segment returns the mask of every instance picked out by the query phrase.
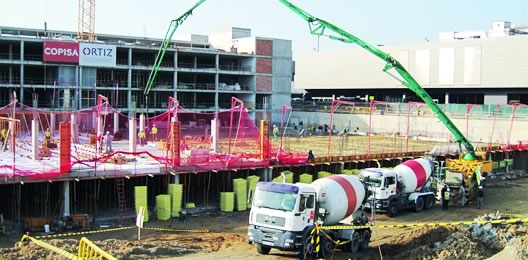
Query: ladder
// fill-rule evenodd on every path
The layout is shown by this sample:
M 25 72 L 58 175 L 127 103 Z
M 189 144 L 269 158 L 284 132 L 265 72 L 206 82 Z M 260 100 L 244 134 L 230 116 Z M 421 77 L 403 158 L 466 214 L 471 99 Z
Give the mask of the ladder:
M 125 185 L 125 179 L 123 175 L 122 169 L 120 166 L 119 177 L 116 170 L 114 171 L 116 175 L 116 187 L 118 203 L 119 214 L 121 223 L 123 223 L 125 217 L 126 211 L 126 206 Z

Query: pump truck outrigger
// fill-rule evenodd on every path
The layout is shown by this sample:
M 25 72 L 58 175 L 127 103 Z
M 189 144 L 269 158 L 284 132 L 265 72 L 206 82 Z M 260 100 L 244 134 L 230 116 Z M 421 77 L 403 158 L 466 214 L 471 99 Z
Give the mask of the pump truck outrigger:
M 366 226 L 369 220 L 363 209 L 368 197 L 368 189 L 360 179 L 354 176 L 342 175 L 333 175 L 315 181 L 311 184 L 298 183 L 294 184 L 263 182 L 258 183 L 255 193 L 249 219 L 248 236 L 249 243 L 255 243 L 257 251 L 261 254 L 268 254 L 272 248 L 288 251 L 300 251 L 302 258 L 310 259 L 316 257 L 330 258 L 336 246 L 335 241 L 340 241 L 340 247 L 354 253 L 361 249 L 367 249 L 371 235 L 370 227 Z M 348 227 L 340 222 L 350 217 L 352 218 L 351 224 L 355 227 Z M 312 231 L 320 226 L 324 227 L 318 230 L 322 235 Z

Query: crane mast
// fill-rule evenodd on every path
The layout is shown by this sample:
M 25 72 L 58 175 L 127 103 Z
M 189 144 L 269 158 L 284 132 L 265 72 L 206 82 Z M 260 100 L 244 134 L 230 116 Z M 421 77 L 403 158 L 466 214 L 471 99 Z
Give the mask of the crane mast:
M 463 160 L 478 160 L 473 146 L 469 141 L 434 101 L 430 96 L 420 85 L 404 67 L 400 62 L 390 55 L 377 48 L 331 23 L 313 16 L 305 11 L 286 0 L 278 0 L 283 4 L 306 21 L 308 22 L 311 35 L 324 36 L 336 40 L 348 43 L 356 44 L 386 62 L 383 72 L 387 72 L 393 68 L 402 78 L 402 84 L 419 96 L 436 115 L 439 119 L 453 135 L 459 146 L 464 146 L 466 150 Z M 329 31 L 334 34 L 326 34 L 325 31 Z

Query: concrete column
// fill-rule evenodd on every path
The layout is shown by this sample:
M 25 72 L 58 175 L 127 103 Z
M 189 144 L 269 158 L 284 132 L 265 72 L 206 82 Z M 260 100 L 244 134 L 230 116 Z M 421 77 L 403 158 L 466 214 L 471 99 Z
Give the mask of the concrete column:
M 23 64 L 24 58 L 24 41 L 21 41 L 20 44 L 20 91 L 19 100 L 22 104 L 24 101 L 24 62 Z
M 177 184 L 181 183 L 180 182 L 180 177 L 178 173 L 177 175 L 173 176 L 172 181 L 172 183 Z
M 262 177 L 262 181 L 268 182 L 272 181 L 273 177 L 273 169 L 271 168 L 263 168 L 259 170 Z
M 103 124 L 103 120 L 102 116 L 98 116 L 97 121 L 97 127 L 96 125 L 97 132 L 96 130 L 97 134 L 98 134 L 103 132 L 104 128 Z
M 344 163 L 338 163 L 336 166 L 336 172 L 337 170 L 336 174 L 342 174 L 342 173 L 344 169 Z
M 178 53 L 176 50 L 174 53 L 174 68 L 173 83 L 174 92 L 173 97 L 176 98 L 177 98 L 177 93 L 178 75 Z
M 81 103 L 82 94 L 82 90 L 81 90 L 79 77 L 80 67 L 76 65 L 75 70 L 76 70 L 75 75 L 76 98 L 76 108 L 80 110 L 81 109 L 82 101 Z
M 129 152 L 136 152 L 137 143 L 136 124 L 136 120 L 133 118 L 129 120 Z
M 119 130 L 119 113 L 115 112 L 114 111 L 113 124 L 114 128 L 113 133 L 114 134 L 118 132 Z
M 102 118 L 101 116 L 97 116 L 96 134 L 96 138 L 99 138 L 99 136 L 103 137 L 103 125 Z M 100 150 L 101 150 L 100 143 L 98 139 L 96 139 L 96 149 L 97 155 Z
M 218 118 L 216 118 L 211 120 L 211 137 L 212 135 L 211 149 L 213 149 L 213 152 L 216 153 L 218 152 L 219 130 L 220 122 Z
M 69 216 L 70 216 L 70 183 L 69 181 L 65 181 L 63 185 L 64 189 L 63 197 L 64 199 L 64 204 L 63 215 L 64 217 Z
M 129 117 L 135 116 L 133 111 L 131 110 L 135 108 L 134 106 L 133 108 L 132 101 L 132 68 L 131 70 L 132 62 L 132 50 L 130 47 L 128 50 L 128 63 L 127 86 L 128 90 L 127 93 L 128 107 L 129 113 Z
M 78 143 L 79 141 L 78 130 L 78 126 L 76 118 L 76 115 L 72 113 L 70 116 L 70 122 L 71 128 L 70 126 L 71 138 L 73 143 Z
M 445 104 L 449 104 L 449 93 L 446 93 L 445 96 Z
M 219 55 L 217 54 L 215 58 L 215 65 L 216 69 L 215 78 L 215 111 L 218 112 L 219 112 L 219 94 L 218 89 L 219 91 Z
M 8 74 L 8 84 L 13 84 L 12 80 L 13 78 L 13 70 L 12 65 L 9 65 Z M 13 47 L 12 44 L 9 44 L 9 57 L 8 55 L 9 60 L 12 60 L 13 53 L 11 52 L 13 51 L 12 48 Z
M 39 159 L 38 154 L 39 148 L 38 139 L 38 128 L 39 126 L 37 120 L 32 120 L 31 123 L 32 135 L 31 133 L 32 147 L 32 158 L 33 160 L 37 160 Z
M 14 121 L 12 120 L 10 120 L 8 124 L 9 129 L 9 133 L 11 136 L 14 132 L 13 133 L 14 125 Z
M 145 115 L 143 114 L 140 115 L 139 128 L 140 130 L 144 130 L 145 128 Z
M 51 113 L 50 116 L 50 132 L 53 137 L 55 133 L 56 116 L 56 114 L 55 113 Z

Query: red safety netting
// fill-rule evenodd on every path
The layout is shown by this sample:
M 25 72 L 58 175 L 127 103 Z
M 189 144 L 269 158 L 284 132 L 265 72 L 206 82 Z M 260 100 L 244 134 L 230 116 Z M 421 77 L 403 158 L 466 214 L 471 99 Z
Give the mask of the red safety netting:
M 231 109 L 215 113 L 198 113 L 176 106 L 169 108 L 167 112 L 150 118 L 130 118 L 112 107 L 106 98 L 100 96 L 97 106 L 77 111 L 49 111 L 36 109 L 17 102 L 0 108 L 0 131 L 4 128 L 7 141 L 0 146 L 0 176 L 11 178 L 19 176 L 43 179 L 53 178 L 67 174 L 77 174 L 81 172 L 85 175 L 118 174 L 155 173 L 165 166 L 177 170 L 221 170 L 239 168 L 265 166 L 269 164 L 269 159 L 263 161 L 259 148 L 260 132 L 242 103 L 234 103 Z M 174 165 L 169 159 L 171 155 L 167 143 L 172 117 L 180 122 L 180 160 Z M 59 123 L 70 123 L 71 150 L 69 161 L 61 155 Z M 36 124 L 37 159 L 33 159 L 32 124 Z M 60 171 L 66 160 L 69 164 L 72 171 L 68 173 Z M 131 133 L 137 142 L 135 149 L 130 139 Z M 144 139 L 140 133 L 141 129 L 145 131 Z M 217 126 L 215 131 L 212 126 L 215 121 Z M 130 129 L 134 124 L 136 129 Z

